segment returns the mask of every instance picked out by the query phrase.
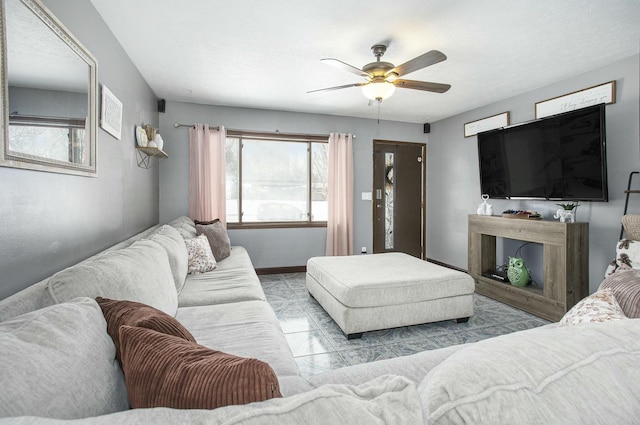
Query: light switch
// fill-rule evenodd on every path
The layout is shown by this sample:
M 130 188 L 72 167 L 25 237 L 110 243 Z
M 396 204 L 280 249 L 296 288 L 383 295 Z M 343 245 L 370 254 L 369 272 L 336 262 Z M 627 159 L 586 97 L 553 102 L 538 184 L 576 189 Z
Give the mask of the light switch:
M 367 200 L 371 201 L 372 199 L 372 192 L 362 192 L 361 197 L 362 200 Z

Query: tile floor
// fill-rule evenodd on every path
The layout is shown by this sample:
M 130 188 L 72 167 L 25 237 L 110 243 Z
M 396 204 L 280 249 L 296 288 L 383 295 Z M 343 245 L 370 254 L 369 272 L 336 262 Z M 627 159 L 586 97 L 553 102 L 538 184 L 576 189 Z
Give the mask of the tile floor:
M 348 341 L 340 329 L 316 301 L 307 293 L 304 273 L 291 273 L 259 276 L 268 301 L 275 311 L 303 376 L 307 377 L 329 370 L 350 365 L 407 355 L 426 350 L 475 341 L 512 332 L 537 327 L 550 322 L 486 297 L 474 294 L 474 315 L 467 323 L 459 324 L 452 320 L 443 322 L 418 325 L 364 333 L 363 338 Z

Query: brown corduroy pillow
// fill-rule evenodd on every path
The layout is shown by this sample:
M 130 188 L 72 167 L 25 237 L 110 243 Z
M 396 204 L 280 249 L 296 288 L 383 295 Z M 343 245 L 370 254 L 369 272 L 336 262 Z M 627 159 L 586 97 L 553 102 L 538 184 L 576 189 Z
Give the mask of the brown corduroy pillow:
M 122 363 L 130 405 L 134 408 L 166 407 L 184 409 L 211 409 L 228 405 L 236 405 L 265 400 L 276 397 L 281 397 L 278 380 L 272 368 L 266 363 L 256 359 L 240 357 L 214 350 L 174 336 L 162 334 L 145 328 L 123 326 L 119 329 L 122 353 Z
M 189 331 L 173 317 L 155 308 L 142 303 L 126 300 L 115 300 L 99 297 L 95 298 L 102 311 L 107 323 L 107 331 L 114 343 L 116 348 L 116 358 L 121 362 L 121 352 L 119 336 L 119 328 L 124 325 L 135 326 L 154 330 L 164 334 L 173 335 L 195 343 L 195 339 Z
M 215 223 L 204 225 L 196 224 L 196 230 L 198 235 L 204 234 L 208 241 L 216 261 L 219 262 L 230 256 L 230 240 L 225 226 L 220 222 L 215 222 Z
M 616 272 L 608 276 L 600 285 L 599 290 L 608 288 L 611 289 L 621 308 L 627 317 L 632 318 L 640 318 L 640 270 L 632 269 L 623 270 L 619 268 Z

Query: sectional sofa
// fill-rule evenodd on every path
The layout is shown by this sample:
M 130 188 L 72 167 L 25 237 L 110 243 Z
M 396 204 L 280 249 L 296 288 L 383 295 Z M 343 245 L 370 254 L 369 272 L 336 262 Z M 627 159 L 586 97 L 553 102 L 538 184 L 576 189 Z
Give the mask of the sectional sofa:
M 638 424 L 640 408 L 640 320 L 629 319 L 571 326 L 550 325 L 478 342 L 334 370 L 308 379 L 302 378 L 277 319 L 265 296 L 246 250 L 238 246 L 209 273 L 187 274 L 187 257 L 184 241 L 196 237 L 196 226 L 188 217 L 181 217 L 165 225 L 158 225 L 0 301 L 0 417 L 0 423 L 35 424 L 81 423 L 92 424 L 146 423 L 193 424 L 300 424 L 304 423 L 395 424 L 551 424 Z M 279 396 L 264 401 L 208 409 L 182 409 L 162 407 L 130 409 L 131 394 L 127 394 L 127 377 L 116 357 L 116 349 L 96 297 L 136 301 L 176 318 L 202 347 L 267 363 L 277 378 Z

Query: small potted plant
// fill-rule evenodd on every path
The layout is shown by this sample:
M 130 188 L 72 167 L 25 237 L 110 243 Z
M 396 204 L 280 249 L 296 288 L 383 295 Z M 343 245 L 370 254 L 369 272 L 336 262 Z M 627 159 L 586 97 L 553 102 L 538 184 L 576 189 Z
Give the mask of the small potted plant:
M 559 219 L 561 223 L 567 222 L 571 223 L 575 222 L 575 216 L 576 210 L 579 205 L 579 202 L 574 202 L 570 203 L 565 203 L 555 204 L 561 207 L 561 208 L 557 210 L 556 215 L 554 215 L 554 218 Z

